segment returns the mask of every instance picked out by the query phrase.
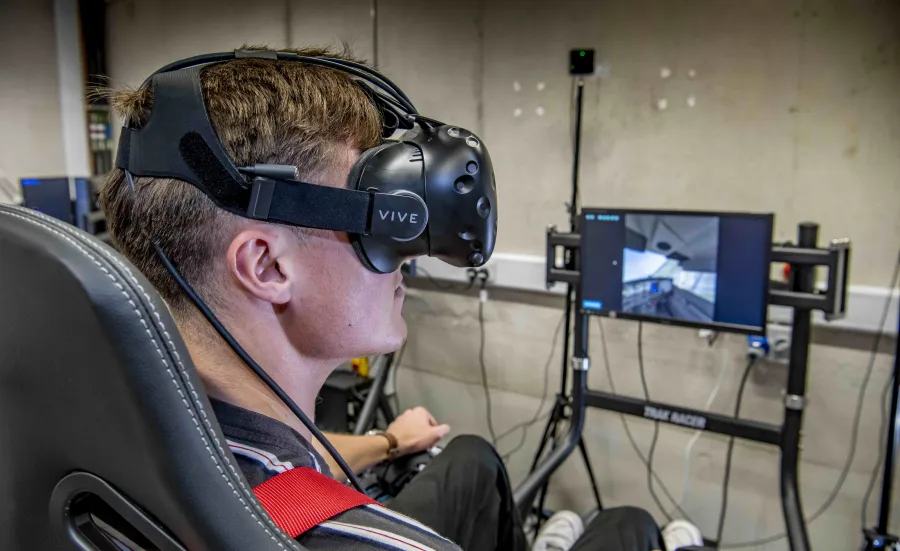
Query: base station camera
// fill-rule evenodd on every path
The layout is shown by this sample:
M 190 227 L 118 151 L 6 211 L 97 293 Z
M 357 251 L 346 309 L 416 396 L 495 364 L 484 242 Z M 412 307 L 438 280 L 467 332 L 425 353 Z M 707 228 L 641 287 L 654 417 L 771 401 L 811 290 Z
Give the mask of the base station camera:
M 569 69 L 570 75 L 592 75 L 596 72 L 595 59 L 595 53 L 594 49 L 588 49 L 576 49 L 570 50 L 570 60 Z

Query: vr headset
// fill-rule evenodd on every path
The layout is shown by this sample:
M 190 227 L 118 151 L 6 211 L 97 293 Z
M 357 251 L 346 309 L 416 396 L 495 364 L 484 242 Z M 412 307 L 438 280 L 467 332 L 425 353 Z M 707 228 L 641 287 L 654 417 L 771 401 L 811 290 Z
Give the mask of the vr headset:
M 165 66 L 143 83 L 153 88 L 153 104 L 148 122 L 139 128 L 122 128 L 115 165 L 131 177 L 176 178 L 196 186 L 220 208 L 243 217 L 303 227 L 347 232 L 362 265 L 377 273 L 394 272 L 405 260 L 426 254 L 458 267 L 479 267 L 487 261 L 494 250 L 497 228 L 497 196 L 491 159 L 483 142 L 469 131 L 419 115 L 409 98 L 389 79 L 369 67 L 350 61 L 282 52 L 243 50 L 192 57 Z M 335 188 L 298 181 L 295 166 L 279 165 L 235 166 L 213 130 L 204 101 L 199 77 L 203 66 L 243 58 L 260 58 L 318 65 L 348 73 L 363 87 L 382 114 L 384 143 L 363 152 L 349 175 L 346 188 Z
M 149 119 L 139 128 L 122 128 L 116 162 L 133 189 L 135 177 L 177 178 L 197 187 L 221 208 L 243 217 L 297 226 L 347 232 L 361 263 L 376 273 L 394 272 L 404 260 L 424 255 L 434 256 L 456 267 L 479 267 L 487 261 L 494 250 L 497 227 L 497 202 L 492 163 L 483 142 L 471 132 L 419 115 L 408 97 L 386 77 L 364 65 L 345 60 L 267 51 L 239 51 L 193 57 L 165 66 L 142 83 L 153 88 L 153 103 Z M 335 188 L 298 181 L 295 166 L 262 164 L 239 167 L 229 158 L 211 125 L 203 98 L 200 75 L 203 66 L 243 58 L 261 58 L 319 65 L 347 73 L 364 89 L 382 114 L 384 143 L 363 152 L 348 176 L 347 188 Z M 188 297 L 230 347 L 289 408 L 324 447 L 358 491 L 365 492 L 353 472 L 311 420 L 239 344 L 173 264 L 159 244 L 153 243 L 156 255 Z

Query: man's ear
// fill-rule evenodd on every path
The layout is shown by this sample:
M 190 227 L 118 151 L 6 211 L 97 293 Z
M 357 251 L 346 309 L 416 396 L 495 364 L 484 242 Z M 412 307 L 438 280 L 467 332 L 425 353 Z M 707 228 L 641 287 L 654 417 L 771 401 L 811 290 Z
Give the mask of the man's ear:
M 287 238 L 283 229 L 256 224 L 252 227 L 242 230 L 229 244 L 227 256 L 230 273 L 246 291 L 264 301 L 279 305 L 287 303 L 292 298 L 288 275 L 284 268 L 284 261 L 287 254 L 289 245 L 295 241 Z

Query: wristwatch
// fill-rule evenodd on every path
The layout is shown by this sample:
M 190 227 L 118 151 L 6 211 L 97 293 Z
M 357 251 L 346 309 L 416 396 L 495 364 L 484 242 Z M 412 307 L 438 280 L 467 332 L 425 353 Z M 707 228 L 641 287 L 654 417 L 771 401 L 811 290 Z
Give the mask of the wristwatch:
M 387 452 L 389 458 L 393 458 L 397 456 L 399 451 L 398 442 L 394 435 L 384 430 L 373 429 L 366 432 L 365 436 L 381 436 L 387 439 L 389 447 Z

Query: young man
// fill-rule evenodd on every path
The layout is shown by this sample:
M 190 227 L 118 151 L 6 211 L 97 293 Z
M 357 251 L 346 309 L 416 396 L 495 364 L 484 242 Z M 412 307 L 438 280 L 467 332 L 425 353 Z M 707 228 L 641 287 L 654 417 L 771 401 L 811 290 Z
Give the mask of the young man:
M 121 251 L 148 277 L 169 305 L 209 395 L 222 429 L 248 481 L 254 486 L 285 470 L 306 465 L 330 474 L 327 461 L 310 445 L 310 434 L 294 415 L 241 361 L 203 319 L 154 255 L 150 242 L 157 243 L 246 350 L 311 418 L 318 392 L 332 369 L 354 357 L 397 350 L 407 336 L 401 312 L 404 296 L 400 273 L 375 274 L 360 263 L 346 234 L 268 223 L 236 216 L 216 207 L 198 188 L 174 179 L 136 178 L 133 190 L 120 169 L 110 175 L 101 197 L 112 235 Z M 296 166 L 301 180 L 324 186 L 342 187 L 361 151 L 381 143 L 382 118 L 368 96 L 347 74 L 323 66 L 248 57 L 204 67 L 200 81 L 211 123 L 226 151 L 237 166 L 265 163 Z M 429 468 L 418 476 L 387 509 L 367 506 L 346 511 L 298 538 L 310 549 L 335 548 L 456 549 L 455 543 L 470 551 L 500 549 L 524 550 L 527 546 L 512 499 L 506 471 L 492 446 L 472 436 L 455 438 Z M 421 407 L 401 415 L 384 435 L 360 437 L 330 435 L 330 440 L 356 471 L 384 458 L 395 444 L 401 454 L 425 449 L 450 432 Z M 632 537 L 633 549 L 649 550 L 660 547 L 659 532 L 647 513 L 629 509 L 614 518 L 607 515 L 606 538 L 592 524 L 582 542 Z M 153 105 L 150 89 L 112 93 L 113 104 L 131 127 L 146 123 Z M 298 54 L 336 56 L 324 50 L 304 50 Z M 563 535 L 574 541 L 575 532 Z

